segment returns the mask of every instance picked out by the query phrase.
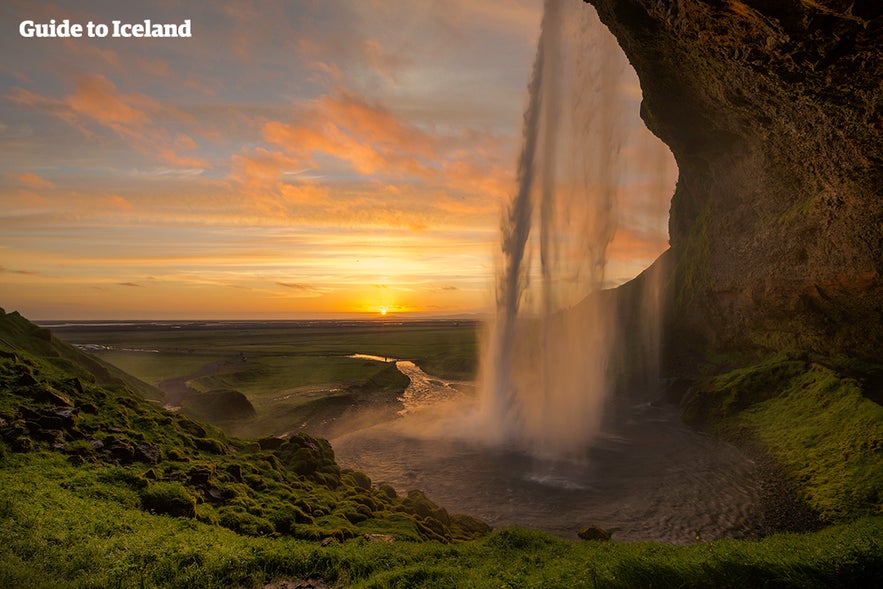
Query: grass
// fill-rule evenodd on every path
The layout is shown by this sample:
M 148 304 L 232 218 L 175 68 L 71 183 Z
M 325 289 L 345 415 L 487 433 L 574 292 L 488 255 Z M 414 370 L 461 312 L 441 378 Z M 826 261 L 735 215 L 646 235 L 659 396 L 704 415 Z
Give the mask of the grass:
M 792 353 L 782 353 L 753 366 L 739 369 L 705 380 L 693 389 L 685 401 L 685 418 L 695 424 L 706 424 L 729 436 L 754 442 L 766 449 L 795 484 L 799 493 L 809 506 L 827 522 L 841 522 L 865 515 L 883 515 L 883 407 L 867 397 L 861 378 L 844 377 L 833 362 Z
M 406 587 L 572 587 L 583 588 L 875 587 L 883 578 L 883 517 L 879 516 L 881 408 L 863 395 L 862 381 L 816 359 L 790 354 L 703 380 L 686 398 L 687 415 L 695 422 L 763 442 L 783 464 L 807 497 L 842 523 L 809 534 L 776 534 L 758 541 L 725 540 L 684 546 L 593 541 L 571 542 L 536 531 L 511 528 L 487 533 L 475 519 L 449 514 L 417 491 L 401 495 L 358 472 L 339 468 L 328 443 L 307 435 L 247 442 L 143 400 L 120 381 L 103 385 L 77 355 L 19 317 L 0 317 L 0 587 L 47 587 L 256 588 L 274 580 L 320 578 L 339 587 L 383 588 Z M 392 535 L 394 542 L 372 542 L 366 533 Z
M 394 416 L 396 400 L 408 385 L 408 379 L 386 363 L 347 357 L 356 353 L 413 360 L 431 374 L 449 378 L 470 378 L 475 374 L 477 327 L 474 323 L 436 322 L 412 323 L 357 322 L 344 324 L 266 322 L 248 326 L 224 324 L 170 326 L 142 323 L 58 330 L 70 343 L 103 345 L 112 348 L 96 354 L 103 360 L 155 386 L 168 379 L 197 374 L 186 385 L 196 392 L 230 390 L 242 392 L 256 410 L 253 419 L 226 419 L 202 410 L 197 396 L 182 404 L 186 414 L 215 423 L 234 436 L 253 437 L 281 434 L 301 427 L 321 435 L 329 435 L 341 417 L 373 407 L 379 415 Z M 202 367 L 220 360 L 218 369 L 199 376 Z
M 646 587 L 850 587 L 883 576 L 883 518 L 867 518 L 810 535 L 776 535 L 757 542 L 723 541 L 686 546 L 671 546 L 651 543 L 569 542 L 530 530 L 504 529 L 479 540 L 455 544 L 407 541 L 390 543 L 370 542 L 361 536 L 328 545 L 287 537 L 268 538 L 245 535 L 191 518 L 151 514 L 115 497 L 96 493 L 97 487 L 65 484 L 65 480 L 84 476 L 81 467 L 74 467 L 56 455 L 8 455 L 0 470 L 0 587 L 168 587 L 172 588 L 257 587 L 274 580 L 319 577 L 344 587 L 587 587 L 625 588 Z
M 224 356 L 212 355 L 194 355 L 190 353 L 179 353 L 167 352 L 159 353 L 130 351 L 108 350 L 95 354 L 106 362 L 154 386 L 167 379 L 185 376 L 196 372 L 210 362 L 222 360 Z
M 181 368 L 166 365 L 166 369 L 175 377 L 192 372 L 193 358 L 207 357 L 203 364 L 213 359 L 234 356 L 242 353 L 249 357 L 256 356 L 298 357 L 320 361 L 324 357 L 338 357 L 359 353 L 413 360 L 427 372 L 444 378 L 465 379 L 474 376 L 476 368 L 477 324 L 470 322 L 431 321 L 407 323 L 357 322 L 340 325 L 330 322 L 302 323 L 269 322 L 243 326 L 218 323 L 211 327 L 200 325 L 184 325 L 177 329 L 162 325 L 138 324 L 127 326 L 82 327 L 56 330 L 55 334 L 66 342 L 80 344 L 100 344 L 114 347 L 109 357 L 122 362 L 133 362 L 118 351 L 123 348 L 157 350 L 173 363 L 182 362 Z M 155 383 L 161 380 L 163 370 L 156 354 L 143 353 L 147 358 L 143 366 L 132 363 L 133 374 Z M 102 357 L 109 352 L 100 352 Z

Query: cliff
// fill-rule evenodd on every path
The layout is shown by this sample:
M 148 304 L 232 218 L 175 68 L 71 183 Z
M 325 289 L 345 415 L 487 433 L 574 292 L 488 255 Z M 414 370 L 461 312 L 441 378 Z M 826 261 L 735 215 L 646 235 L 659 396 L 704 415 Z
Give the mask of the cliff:
M 671 295 L 667 333 L 678 354 L 694 355 L 698 350 L 791 348 L 869 358 L 883 358 L 883 37 L 883 3 L 840 0 L 713 1 L 685 0 L 589 0 L 618 40 L 638 74 L 644 94 L 641 114 L 650 129 L 670 146 L 681 171 L 670 212 L 670 252 L 662 270 Z

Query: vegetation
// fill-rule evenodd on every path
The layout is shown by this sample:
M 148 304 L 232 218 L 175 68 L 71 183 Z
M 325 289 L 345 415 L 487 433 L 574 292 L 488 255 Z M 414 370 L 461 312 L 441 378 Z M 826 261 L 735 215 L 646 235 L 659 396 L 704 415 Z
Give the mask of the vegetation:
M 827 522 L 841 522 L 864 515 L 883 515 L 883 406 L 869 398 L 878 369 L 865 365 L 858 374 L 855 367 L 831 360 L 791 352 L 779 354 L 761 363 L 706 379 L 693 389 L 685 400 L 685 419 L 695 424 L 705 424 L 726 435 L 753 442 L 766 449 L 792 480 L 797 482 L 801 498 Z M 851 372 L 857 376 L 843 376 L 842 372 Z
M 13 328 L 20 335 L 12 344 L 8 338 L 0 342 L 0 439 L 6 451 L 58 454 L 78 468 L 76 476 L 66 472 L 58 477 L 101 497 L 116 496 L 126 505 L 161 514 L 192 517 L 251 535 L 284 535 L 311 539 L 355 537 L 366 532 L 388 534 L 401 539 L 433 539 L 441 541 L 469 538 L 486 531 L 486 526 L 466 516 L 452 516 L 421 495 L 398 496 L 390 489 L 373 488 L 366 475 L 338 467 L 329 443 L 302 433 L 284 439 L 266 438 L 253 443 L 228 437 L 218 430 L 143 400 L 122 385 L 112 389 L 96 384 L 91 373 L 72 364 L 62 371 L 53 364 L 67 347 L 14 313 L 0 317 L 8 331 Z
M 331 435 L 339 418 L 371 409 L 377 418 L 392 417 L 401 407 L 396 402 L 410 381 L 390 364 L 351 356 L 358 354 L 413 360 L 430 374 L 453 379 L 472 378 L 476 369 L 477 326 L 473 323 L 435 321 L 403 323 L 365 321 L 339 324 L 327 322 L 273 322 L 248 325 L 220 323 L 181 325 L 143 323 L 95 326 L 84 325 L 60 330 L 61 335 L 71 343 L 96 346 L 98 357 L 155 386 L 171 379 L 183 379 L 190 392 L 177 403 L 189 415 L 218 425 L 231 435 L 253 437 L 284 434 L 296 426 L 320 435 Z M 235 392 L 245 396 L 251 406 L 227 416 L 216 410 L 214 398 L 190 393 Z
M 0 587 L 258 587 L 283 580 L 314 579 L 341 587 L 457 587 L 863 587 L 883 578 L 883 517 L 859 514 L 876 514 L 873 501 L 846 503 L 836 516 L 848 522 L 811 534 L 779 534 L 757 541 L 717 541 L 685 546 L 593 540 L 570 542 L 537 531 L 507 529 L 490 532 L 476 519 L 450 514 L 417 490 L 401 495 L 387 485 L 376 485 L 363 473 L 339 468 L 327 442 L 304 434 L 246 442 L 138 397 L 124 381 L 102 385 L 89 367 L 78 363 L 79 354 L 15 314 L 0 315 Z M 825 396 L 844 430 L 864 430 L 866 445 L 856 442 L 847 451 L 872 459 L 880 418 L 855 397 L 861 383 L 837 376 L 834 369 L 789 356 L 750 369 L 708 379 L 693 391 L 687 406 L 695 420 L 776 440 L 788 438 L 763 416 L 797 408 L 800 401 L 760 411 L 765 403 L 782 402 L 806 389 Z M 859 482 L 878 473 L 857 459 L 842 468 Z M 831 434 L 833 421 L 803 419 L 802 427 Z M 802 487 L 818 486 L 822 470 L 837 467 L 827 463 L 806 475 Z M 829 443 L 843 444 L 859 437 L 845 434 Z M 833 503 L 843 495 L 827 493 Z

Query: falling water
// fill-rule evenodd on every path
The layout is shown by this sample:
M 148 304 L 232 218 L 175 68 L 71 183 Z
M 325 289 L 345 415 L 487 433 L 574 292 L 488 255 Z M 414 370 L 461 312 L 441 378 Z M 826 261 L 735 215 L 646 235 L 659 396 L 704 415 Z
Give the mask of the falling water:
M 615 41 L 584 2 L 547 0 L 531 79 L 523 125 L 523 143 L 517 170 L 517 188 L 501 222 L 502 244 L 497 283 L 497 312 L 484 362 L 482 410 L 484 428 L 495 441 L 513 445 L 543 456 L 577 456 L 599 432 L 605 399 L 613 386 L 611 369 L 612 351 L 617 347 L 614 313 L 601 290 L 606 284 L 608 247 L 617 230 L 617 204 L 623 172 L 619 155 L 624 133 L 624 92 L 629 87 L 627 62 Z

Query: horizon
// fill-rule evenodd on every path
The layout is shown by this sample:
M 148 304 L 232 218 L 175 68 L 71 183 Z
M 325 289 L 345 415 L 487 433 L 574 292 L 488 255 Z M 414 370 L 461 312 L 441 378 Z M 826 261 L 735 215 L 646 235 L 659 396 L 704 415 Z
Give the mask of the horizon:
M 9 58 L 0 73 L 0 149 L 4 163 L 0 177 L 0 305 L 43 320 L 180 317 L 289 319 L 367 317 L 382 314 L 416 317 L 493 313 L 502 210 L 513 192 L 527 84 L 542 16 L 541 0 L 521 0 L 501 7 L 489 2 L 454 2 L 445 6 L 345 1 L 333 3 L 263 2 L 258 9 L 233 2 L 177 8 L 161 1 L 133 4 L 13 3 L 0 10 L 8 34 L 0 37 L 0 50 Z M 639 120 L 641 91 L 635 74 L 619 92 L 632 115 L 619 153 L 625 163 L 618 230 L 609 248 L 607 286 L 622 284 L 648 266 L 668 246 L 668 210 L 677 170 L 670 152 Z M 46 21 L 79 23 L 113 21 L 191 22 L 193 37 L 149 39 L 75 38 L 22 38 L 18 26 L 22 20 Z

